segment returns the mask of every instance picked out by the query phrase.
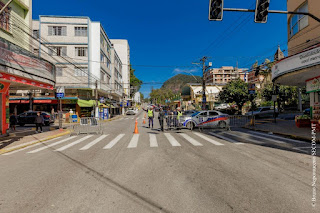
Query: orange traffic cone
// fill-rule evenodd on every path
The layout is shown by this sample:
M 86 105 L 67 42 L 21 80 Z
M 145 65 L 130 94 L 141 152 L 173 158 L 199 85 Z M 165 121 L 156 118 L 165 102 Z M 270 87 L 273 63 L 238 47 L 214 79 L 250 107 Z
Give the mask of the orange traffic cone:
M 145 118 L 143 118 L 143 124 L 146 124 Z
M 134 134 L 139 134 L 138 129 L 138 125 L 137 127 L 138 123 L 137 118 L 135 122 L 135 127 Z

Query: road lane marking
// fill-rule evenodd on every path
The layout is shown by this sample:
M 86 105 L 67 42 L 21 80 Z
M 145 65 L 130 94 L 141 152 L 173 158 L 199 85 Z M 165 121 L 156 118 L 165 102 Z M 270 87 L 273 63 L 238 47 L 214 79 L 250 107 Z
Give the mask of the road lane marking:
M 49 145 L 47 145 L 38 149 L 28 152 L 26 153 L 31 154 L 32 154 L 43 150 L 56 145 L 63 143 L 72 139 L 78 136 L 72 136 L 67 138 L 66 138 L 60 141 L 58 141 Z
M 209 134 L 218 138 L 231 142 L 235 144 L 239 144 L 237 145 L 243 144 L 243 143 L 236 141 L 230 138 L 225 137 L 221 135 L 216 134 L 212 132 L 209 132 Z
M 150 142 L 150 147 L 158 147 L 157 138 L 156 140 L 156 135 L 152 134 L 149 134 Z
M 183 137 L 193 145 L 196 146 L 204 146 L 202 144 L 195 140 L 195 139 L 184 133 L 180 133 L 181 136 Z
M 172 146 L 181 146 L 181 144 L 169 133 L 164 133 L 165 136 L 168 140 Z
M 108 144 L 104 147 L 102 148 L 105 149 L 111 149 L 119 140 L 120 142 L 120 139 L 126 134 L 120 134 L 115 138 Z
M 103 135 L 99 137 L 93 141 L 89 143 L 85 146 L 78 150 L 86 150 L 90 148 L 94 145 L 102 140 L 108 136 L 108 133 L 107 135 Z
M 256 135 L 244 133 L 245 132 L 241 132 L 239 133 L 245 135 L 250 136 L 264 140 L 266 140 L 276 143 L 286 143 L 284 142 L 272 139 L 269 138 Z
M 261 144 L 261 142 L 253 139 L 247 138 L 242 138 L 246 140 L 246 141 L 250 141 L 254 143 L 258 143 Z M 230 135 L 234 137 L 238 137 L 240 136 L 230 133 L 226 133 L 224 134 Z
M 139 134 L 134 134 L 127 148 L 136 148 L 138 144 Z
M 263 136 L 267 136 L 273 138 L 284 140 L 297 143 L 307 143 L 307 142 L 295 140 L 291 139 L 278 136 L 274 135 L 273 135 L 262 133 L 257 132 L 249 131 L 250 133 L 259 135 Z
M 125 118 L 125 120 L 129 119 L 130 118 Z
M 214 140 L 210 138 L 205 136 L 205 135 L 195 132 L 192 133 L 194 134 L 211 143 L 215 145 L 225 145 L 221 143 Z
M 63 151 L 83 141 L 93 136 L 94 135 L 88 135 L 75 141 L 69 144 L 59 148 L 59 149 L 54 150 L 57 151 Z
M 25 150 L 31 148 L 33 148 L 42 144 L 45 143 L 51 142 L 57 140 L 61 138 L 62 137 L 57 137 L 59 138 L 55 138 L 50 140 L 35 144 L 19 149 L 14 151 L 2 154 L 3 155 L 9 155 Z

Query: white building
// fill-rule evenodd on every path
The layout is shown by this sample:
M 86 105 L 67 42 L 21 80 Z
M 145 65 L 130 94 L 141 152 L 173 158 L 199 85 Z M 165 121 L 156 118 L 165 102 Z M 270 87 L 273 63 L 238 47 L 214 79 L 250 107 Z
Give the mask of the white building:
M 123 96 L 122 77 L 121 71 L 122 63 L 100 22 L 92 22 L 89 17 L 44 16 L 40 16 L 38 21 L 33 21 L 33 34 L 39 36 L 42 40 L 43 44 L 39 43 L 39 49 L 34 49 L 40 56 L 52 61 L 56 64 L 56 71 L 57 75 L 56 80 L 56 86 L 61 86 L 65 87 L 65 97 L 63 100 L 63 110 L 72 109 L 77 112 L 80 116 L 87 116 L 91 115 L 92 108 L 96 105 L 95 90 L 97 89 L 99 98 L 102 97 L 109 102 L 114 114 L 120 113 L 120 105 Z

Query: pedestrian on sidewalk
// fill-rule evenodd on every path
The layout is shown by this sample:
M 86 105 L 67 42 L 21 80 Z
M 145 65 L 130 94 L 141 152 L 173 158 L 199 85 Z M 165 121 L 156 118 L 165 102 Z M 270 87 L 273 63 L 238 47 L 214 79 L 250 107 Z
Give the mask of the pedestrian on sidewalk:
M 36 129 L 36 133 L 38 133 L 38 129 L 40 129 L 40 132 L 44 132 L 43 131 L 42 127 L 44 123 L 44 119 L 40 112 L 37 112 L 37 115 L 35 119 Z
M 160 123 L 161 131 L 164 131 L 164 123 L 165 113 L 162 108 L 161 106 L 160 111 L 158 115 L 159 123 Z
M 13 113 L 12 113 L 9 119 L 10 125 L 11 130 L 15 131 L 16 130 L 16 126 L 18 122 L 16 115 Z

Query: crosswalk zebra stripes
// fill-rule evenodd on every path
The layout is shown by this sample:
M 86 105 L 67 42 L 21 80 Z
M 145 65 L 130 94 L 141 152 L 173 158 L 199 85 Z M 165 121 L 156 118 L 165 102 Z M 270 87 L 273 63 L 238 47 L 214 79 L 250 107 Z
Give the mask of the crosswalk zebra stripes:
M 267 137 L 268 135 L 262 133 L 260 134 L 251 134 L 248 132 L 233 132 L 227 131 L 220 134 L 215 132 L 209 132 L 209 135 L 198 132 L 174 133 L 176 132 L 154 133 L 130 134 L 125 137 L 126 134 L 108 134 L 95 136 L 95 135 L 59 137 L 54 139 L 29 146 L 10 152 L 3 154 L 4 155 L 9 155 L 29 149 L 26 153 L 29 154 L 34 154 L 52 147 L 50 150 L 61 152 L 70 149 L 76 149 L 80 151 L 85 151 L 90 149 L 93 147 L 99 147 L 105 150 L 113 149 L 115 146 L 120 147 L 124 145 L 129 149 L 134 149 L 143 146 L 147 143 L 150 148 L 161 148 L 170 146 L 171 147 L 182 147 L 187 144 L 191 144 L 192 146 L 199 147 L 211 145 L 218 146 L 223 146 L 229 144 L 237 144 L 235 145 L 245 144 L 238 141 L 251 141 L 260 144 L 264 141 L 268 141 L 274 143 L 285 143 L 286 138 L 280 138 L 279 136 Z M 78 145 L 85 143 L 85 145 L 80 146 Z M 227 137 L 231 135 L 231 138 Z

